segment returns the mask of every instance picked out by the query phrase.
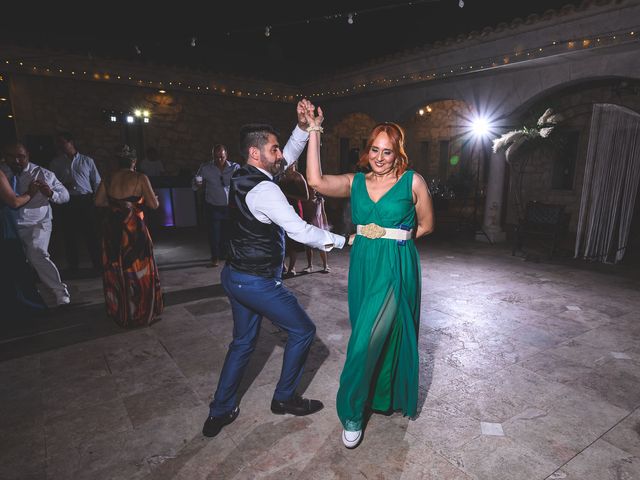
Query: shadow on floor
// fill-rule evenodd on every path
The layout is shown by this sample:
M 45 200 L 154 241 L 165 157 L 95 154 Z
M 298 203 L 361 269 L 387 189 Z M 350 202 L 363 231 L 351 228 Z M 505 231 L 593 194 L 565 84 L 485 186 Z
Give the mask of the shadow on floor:
M 104 303 L 84 304 L 80 302 L 69 306 L 40 313 L 29 313 L 15 314 L 8 312 L 0 327 L 0 361 L 16 358 L 99 338 L 130 331 L 120 327 L 106 315 Z M 209 285 L 164 293 L 164 300 L 167 307 L 209 298 L 224 297 L 225 295 L 221 285 Z

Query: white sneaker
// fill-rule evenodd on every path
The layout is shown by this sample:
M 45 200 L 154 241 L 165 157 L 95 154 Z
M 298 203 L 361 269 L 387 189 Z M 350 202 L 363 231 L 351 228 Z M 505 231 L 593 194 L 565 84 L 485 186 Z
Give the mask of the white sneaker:
M 302 271 L 306 273 L 311 273 L 313 270 L 313 266 L 309 266 L 305 268 Z
M 343 430 L 342 436 L 342 440 L 346 448 L 352 449 L 358 446 L 361 441 L 362 437 L 362 430 L 355 431 L 351 431 Z
M 65 306 L 70 304 L 70 298 L 68 297 L 63 297 L 56 300 L 56 307 L 60 307 Z

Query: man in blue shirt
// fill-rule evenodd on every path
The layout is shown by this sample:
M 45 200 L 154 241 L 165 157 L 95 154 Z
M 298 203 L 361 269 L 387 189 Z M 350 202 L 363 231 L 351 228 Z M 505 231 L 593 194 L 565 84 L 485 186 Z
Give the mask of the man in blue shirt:
M 193 191 L 204 187 L 204 200 L 205 214 L 208 230 L 208 234 L 212 266 L 217 266 L 220 260 L 226 258 L 225 246 L 228 227 L 228 203 L 229 187 L 233 173 L 241 166 L 237 163 L 228 161 L 228 155 L 226 145 L 216 144 L 212 150 L 212 159 L 200 166 L 192 182 Z
M 100 175 L 92 158 L 79 153 L 75 145 L 73 137 L 69 132 L 59 132 L 56 138 L 56 143 L 61 154 L 51 161 L 50 168 L 69 191 L 71 199 L 69 203 L 58 207 L 57 213 L 65 242 L 66 257 L 69 271 L 77 271 L 79 264 L 77 238 L 83 236 L 94 270 L 101 270 L 101 254 L 96 233 L 95 218 L 94 196 L 101 181 Z

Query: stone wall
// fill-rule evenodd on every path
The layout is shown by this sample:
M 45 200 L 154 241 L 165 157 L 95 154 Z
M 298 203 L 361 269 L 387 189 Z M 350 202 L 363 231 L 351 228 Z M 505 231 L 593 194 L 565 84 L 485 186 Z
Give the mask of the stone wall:
M 211 149 L 214 143 L 226 143 L 231 160 L 240 161 L 238 150 L 239 130 L 242 124 L 252 122 L 268 122 L 281 131 L 284 143 L 296 122 L 295 104 L 289 104 L 212 95 L 194 94 L 178 91 L 161 94 L 155 89 L 41 76 L 11 75 L 10 80 L 11 101 L 14 109 L 16 130 L 19 138 L 24 139 L 29 135 L 53 136 L 57 131 L 64 130 L 74 133 L 78 150 L 95 158 L 102 169 L 107 169 L 115 146 L 125 141 L 125 124 L 111 123 L 102 115 L 102 109 L 113 109 L 119 111 L 131 111 L 135 108 L 148 109 L 151 114 L 150 124 L 142 125 L 143 147 L 156 147 L 167 170 L 175 173 L 182 169 L 193 172 L 200 163 L 211 158 Z
M 579 213 L 587 151 L 589 140 L 591 115 L 594 103 L 609 103 L 623 106 L 640 113 L 640 81 L 615 79 L 588 83 L 565 88 L 540 99 L 520 116 L 523 125 L 533 125 L 541 113 L 549 107 L 562 114 L 565 119 L 548 139 L 540 141 L 530 148 L 525 147 L 514 155 L 509 173 L 508 205 L 506 215 L 506 223 L 515 223 L 517 218 L 516 197 L 520 197 L 520 203 L 524 206 L 528 200 L 565 205 L 567 210 L 571 215 L 570 230 L 575 232 Z M 577 153 L 572 188 L 568 189 L 552 189 L 553 163 L 557 155 L 557 151 L 566 139 L 566 133 L 571 131 L 579 132 Z M 518 185 L 521 176 L 522 186 Z

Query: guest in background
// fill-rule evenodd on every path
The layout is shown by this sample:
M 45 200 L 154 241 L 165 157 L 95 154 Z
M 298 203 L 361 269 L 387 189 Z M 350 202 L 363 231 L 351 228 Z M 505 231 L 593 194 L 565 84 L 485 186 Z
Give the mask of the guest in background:
M 26 193 L 17 196 L 14 189 L 17 185 L 12 186 L 4 173 L 0 170 L 0 266 L 0 303 L 5 314 L 16 314 L 47 309 L 45 304 L 38 293 L 34 283 L 32 273 L 25 256 L 23 247 L 17 232 L 17 227 L 15 217 L 16 209 L 26 205 L 39 191 L 39 186 L 36 181 L 31 183 Z M 15 185 L 16 177 L 13 177 Z
M 70 202 L 57 210 L 64 239 L 67 263 L 70 271 L 77 271 L 79 266 L 78 247 L 78 237 L 83 238 L 95 270 L 99 271 L 101 267 L 100 251 L 96 231 L 94 200 L 94 195 L 101 180 L 100 175 L 92 158 L 78 152 L 72 134 L 68 132 L 59 132 L 56 137 L 56 143 L 61 155 L 52 160 L 50 167 L 70 193 Z
M 149 147 L 146 151 L 146 156 L 141 162 L 138 168 L 139 171 L 150 177 L 159 176 L 164 175 L 165 172 L 163 163 L 159 158 L 157 149 L 154 147 Z
M 227 146 L 217 143 L 212 150 L 212 159 L 200 166 L 192 182 L 192 187 L 194 191 L 204 187 L 204 204 L 211 258 L 211 266 L 218 266 L 220 260 L 226 258 L 226 234 L 228 230 L 228 203 L 229 189 L 232 175 L 240 166 L 239 164 L 228 160 Z
M 303 217 L 306 222 L 319 228 L 330 232 L 331 228 L 328 222 L 324 206 L 325 202 L 324 197 L 314 189 L 309 186 L 309 200 L 303 203 Z M 310 274 L 313 270 L 313 255 L 314 249 L 308 246 L 305 248 L 307 259 L 307 266 L 303 271 Z M 322 273 L 329 273 L 330 269 L 328 265 L 328 259 L 326 250 L 318 249 L 323 264 Z
M 159 205 L 158 200 L 146 175 L 135 171 L 136 151 L 125 145 L 117 150 L 118 169 L 111 177 L 100 185 L 96 197 L 96 206 L 109 208 L 108 213 L 103 224 L 102 256 L 103 266 L 103 282 L 107 314 L 122 327 L 133 327 L 150 325 L 163 311 L 163 301 L 157 266 L 154 258 L 152 240 L 144 220 L 143 204 L 155 210 Z
M 54 296 L 56 306 L 62 306 L 70 303 L 70 296 L 66 285 L 62 282 L 58 269 L 50 258 L 48 250 L 52 227 L 52 221 L 53 215 L 50 203 L 61 204 L 69 201 L 69 192 L 51 171 L 29 162 L 29 153 L 25 146 L 19 142 L 6 146 L 4 150 L 5 163 L 8 168 L 5 172 L 10 183 L 15 186 L 15 191 L 19 196 L 29 191 L 31 184 L 35 182 L 38 187 L 38 191 L 29 202 L 18 209 L 16 213 L 17 232 L 22 242 L 28 260 L 36 271 L 42 283 L 50 289 Z
M 279 176 L 277 182 L 280 188 L 285 195 L 289 203 L 294 209 L 300 218 L 303 218 L 303 202 L 309 200 L 309 196 L 307 184 L 305 179 L 301 173 L 297 171 L 296 163 L 294 162 L 291 166 L 287 168 L 283 174 Z M 283 264 L 283 278 L 289 278 L 296 275 L 295 265 L 298 253 L 304 251 L 305 245 L 287 236 L 285 239 L 285 254 L 287 262 L 286 268 Z

